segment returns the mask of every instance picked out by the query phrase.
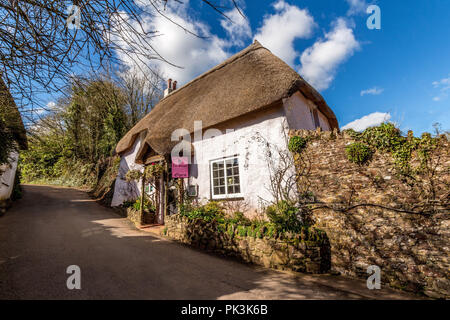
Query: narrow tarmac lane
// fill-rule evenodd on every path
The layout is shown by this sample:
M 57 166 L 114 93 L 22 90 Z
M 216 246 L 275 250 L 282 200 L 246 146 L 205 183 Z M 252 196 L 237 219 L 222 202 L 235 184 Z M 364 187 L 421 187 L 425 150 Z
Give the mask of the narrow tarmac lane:
M 136 229 L 128 220 L 118 216 L 110 209 L 100 206 L 81 191 L 69 188 L 26 185 L 24 189 L 24 198 L 17 202 L 0 220 L 0 299 L 368 299 L 408 299 L 417 297 L 385 288 L 373 291 L 367 289 L 364 281 L 332 276 L 298 275 L 249 266 L 239 262 L 201 252 Z M 66 284 L 67 278 L 66 269 L 70 264 L 81 267 L 81 290 L 68 290 Z

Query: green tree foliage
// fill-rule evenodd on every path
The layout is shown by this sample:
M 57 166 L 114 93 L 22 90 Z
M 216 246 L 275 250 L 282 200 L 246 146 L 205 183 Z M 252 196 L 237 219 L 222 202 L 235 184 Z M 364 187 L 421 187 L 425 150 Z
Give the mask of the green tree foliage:
M 3 114 L 4 113 L 0 112 L 0 165 L 8 163 L 9 156 L 12 151 L 14 150 L 14 146 L 13 139 L 12 135 L 6 126 L 6 124 L 2 116 Z
M 59 177 L 79 175 L 85 177 L 76 184 L 88 184 L 95 181 L 98 172 L 98 164 L 113 154 L 115 147 L 119 141 L 130 128 L 128 115 L 126 95 L 122 88 L 107 78 L 95 78 L 93 79 L 76 79 L 73 83 L 67 98 L 61 99 L 53 110 L 43 118 L 35 127 L 30 130 L 29 139 L 29 150 L 21 154 L 21 167 L 24 180 L 30 182 L 42 180 L 58 180 Z
M 67 142 L 71 144 L 70 148 L 76 158 L 85 160 L 91 162 L 95 162 L 104 157 L 111 155 L 116 144 L 127 131 L 127 120 L 125 108 L 125 95 L 116 85 L 109 81 L 103 80 L 78 82 L 72 89 L 71 98 L 64 111 L 61 118 L 67 133 Z

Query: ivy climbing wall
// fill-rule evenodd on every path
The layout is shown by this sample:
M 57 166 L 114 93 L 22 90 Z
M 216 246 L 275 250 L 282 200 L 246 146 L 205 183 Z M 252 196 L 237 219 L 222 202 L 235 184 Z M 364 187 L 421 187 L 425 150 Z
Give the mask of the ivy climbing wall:
M 428 135 L 416 139 L 411 133 L 404 138 L 389 126 L 359 134 L 348 130 L 342 133 L 299 130 L 291 132 L 291 136 L 301 137 L 307 144 L 294 154 L 298 175 L 299 189 L 303 203 L 310 208 L 311 218 L 317 227 L 327 232 L 331 247 L 331 268 L 343 274 L 367 278 L 367 266 L 374 265 L 381 267 L 382 284 L 435 297 L 450 297 L 450 222 L 449 217 L 450 165 L 450 145 L 446 137 L 432 138 Z

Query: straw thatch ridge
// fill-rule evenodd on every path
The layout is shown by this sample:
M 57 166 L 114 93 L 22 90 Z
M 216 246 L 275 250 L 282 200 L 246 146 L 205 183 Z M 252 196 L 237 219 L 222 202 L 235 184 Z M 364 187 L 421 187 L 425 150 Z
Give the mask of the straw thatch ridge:
M 4 120 L 7 128 L 12 134 L 15 140 L 18 144 L 21 149 L 28 149 L 26 132 L 20 113 L 10 92 L 3 80 L 0 72 L 0 113 Z
M 238 117 L 264 108 L 299 91 L 307 98 L 311 100 L 328 119 L 332 128 L 338 128 L 338 123 L 334 114 L 320 94 L 291 68 L 256 41 L 253 44 L 170 94 L 159 102 L 151 112 L 134 126 L 119 142 L 116 148 L 116 153 L 121 154 L 130 148 L 140 132 L 147 130 L 145 141 L 155 152 L 164 155 L 168 154 L 174 144 L 171 140 L 171 133 L 178 128 L 183 128 L 193 132 L 194 121 L 202 120 L 204 129 Z M 137 160 L 141 159 L 144 153 L 140 152 L 140 156 Z

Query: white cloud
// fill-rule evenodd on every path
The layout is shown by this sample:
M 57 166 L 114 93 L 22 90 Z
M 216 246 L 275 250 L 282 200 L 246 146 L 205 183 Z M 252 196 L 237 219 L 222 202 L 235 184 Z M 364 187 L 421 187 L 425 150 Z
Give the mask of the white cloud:
M 325 34 L 325 38 L 317 41 L 309 48 L 304 51 L 300 58 L 301 66 L 299 73 L 313 86 L 319 90 L 324 90 L 329 87 L 335 76 L 336 70 L 340 64 L 344 62 L 348 58 L 353 55 L 354 51 L 360 47 L 359 43 L 355 38 L 352 30 L 344 19 L 339 18 L 330 32 Z
M 433 96 L 433 101 L 437 101 L 435 102 L 441 101 L 448 97 L 448 93 L 450 90 L 450 77 L 446 78 L 444 78 L 438 81 L 435 81 L 431 84 L 437 89 L 439 89 L 439 95 L 434 97 Z
M 442 90 L 446 91 L 450 90 L 450 76 L 449 78 L 445 78 L 438 81 L 435 81 L 432 83 L 435 88 L 440 88 Z
M 299 54 L 294 48 L 294 39 L 309 38 L 313 33 L 316 24 L 313 18 L 306 9 L 301 9 L 296 6 L 288 4 L 282 0 L 280 0 L 273 4 L 276 13 L 270 15 L 266 15 L 263 19 L 262 26 L 258 29 L 254 39 L 258 40 L 261 44 L 269 49 L 273 53 L 291 66 L 295 66 L 295 61 Z
M 252 37 L 252 32 L 248 18 L 244 14 L 241 9 L 240 13 L 237 8 L 233 8 L 235 9 L 224 13 L 230 19 L 225 19 L 225 18 L 221 20 L 221 25 L 226 31 L 229 36 L 231 40 L 233 45 L 242 46 L 244 45 L 244 40 L 247 40 Z
M 391 116 L 390 113 L 375 112 L 353 121 L 341 128 L 342 130 L 351 129 L 355 130 L 356 131 L 362 131 L 370 127 L 376 126 L 389 120 L 390 120 Z
M 47 113 L 48 111 L 55 110 L 56 104 L 54 101 L 51 101 L 46 104 L 46 107 L 44 107 L 32 109 L 32 113 L 34 113 L 34 115 L 41 116 Z
M 362 90 L 360 94 L 361 96 L 368 95 L 379 95 L 384 92 L 384 89 L 382 88 L 374 87 L 369 89 L 363 90 Z
M 347 15 L 351 16 L 352 15 L 356 15 L 365 13 L 368 6 L 369 6 L 365 0 L 346 0 L 350 7 L 347 13 Z
M 184 84 L 205 71 L 224 60 L 230 55 L 227 51 L 231 44 L 228 40 L 222 39 L 211 33 L 209 27 L 202 22 L 194 19 L 188 15 L 186 8 L 189 4 L 187 2 L 182 4 L 170 5 L 163 12 L 166 18 L 158 14 L 141 17 L 144 23 L 141 27 L 148 32 L 156 32 L 157 36 L 152 38 L 148 47 L 145 43 L 141 45 L 142 50 L 140 54 L 133 53 L 125 54 L 122 50 L 117 52 L 121 60 L 130 67 L 139 67 L 144 71 L 148 65 L 156 67 L 162 72 L 164 77 L 171 78 L 178 81 L 180 85 Z M 122 28 L 121 32 L 125 35 L 125 41 L 121 39 L 115 39 L 122 49 L 130 48 L 127 42 L 137 41 L 122 23 L 118 28 Z M 227 32 L 239 32 L 234 34 L 236 38 L 240 35 L 245 35 L 248 31 L 242 21 L 238 21 L 236 26 L 225 25 Z M 145 52 L 163 57 L 166 61 L 144 57 Z M 136 29 L 141 26 L 128 20 Z M 193 33 L 186 32 L 180 26 Z
M 57 104 L 53 101 L 49 101 L 51 102 L 48 102 L 46 106 L 48 107 L 46 108 L 53 109 L 56 105 Z

